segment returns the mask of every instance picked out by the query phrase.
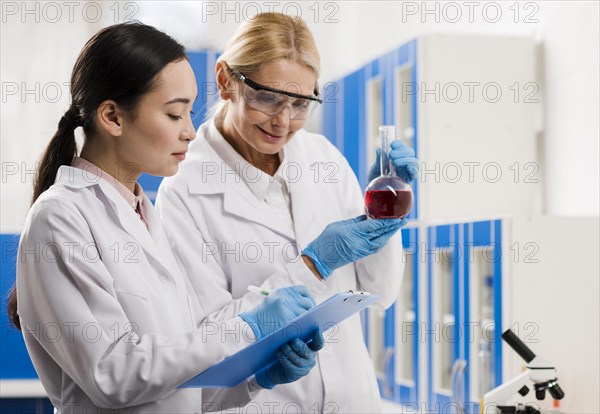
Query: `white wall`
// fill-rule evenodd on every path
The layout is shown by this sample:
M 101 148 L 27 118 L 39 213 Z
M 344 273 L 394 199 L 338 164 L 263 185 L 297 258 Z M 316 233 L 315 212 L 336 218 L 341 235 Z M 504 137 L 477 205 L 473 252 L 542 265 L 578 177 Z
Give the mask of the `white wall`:
M 600 398 L 597 393 L 600 386 L 600 327 L 598 320 L 600 305 L 598 298 L 600 265 L 598 258 L 600 247 L 598 218 L 544 216 L 533 218 L 517 218 L 510 221 L 502 236 L 509 238 L 511 246 L 534 242 L 536 247 L 535 260 L 516 260 L 509 258 L 503 262 L 504 269 L 511 275 L 508 285 L 508 313 L 510 322 L 506 322 L 535 353 L 556 367 L 558 380 L 565 393 L 565 397 L 560 403 L 561 410 L 566 413 L 600 413 Z M 505 362 L 504 381 L 521 374 L 525 362 L 504 343 L 503 356 Z M 542 407 L 549 408 L 553 405 L 549 395 L 544 402 L 536 402 L 534 392 L 525 397 L 513 396 L 514 401 L 535 402 Z
M 49 7 L 40 2 L 6 2 L 1 3 L 2 23 L 0 27 L 0 82 L 2 89 L 2 99 L 0 113 L 0 151 L 2 174 L 0 197 L 0 233 L 19 233 L 31 200 L 33 181 L 33 173 L 41 153 L 56 130 L 60 118 L 70 105 L 69 83 L 72 69 L 79 52 L 87 40 L 107 22 L 113 21 L 112 11 L 98 6 L 97 2 L 72 2 L 70 6 L 56 1 Z

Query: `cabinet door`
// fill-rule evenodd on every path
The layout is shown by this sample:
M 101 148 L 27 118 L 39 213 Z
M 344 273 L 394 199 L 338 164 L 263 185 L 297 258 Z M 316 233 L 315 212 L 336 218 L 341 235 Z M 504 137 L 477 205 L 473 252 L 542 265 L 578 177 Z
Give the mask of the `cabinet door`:
M 373 365 L 382 398 L 389 400 L 394 400 L 393 375 L 394 342 L 392 325 L 394 320 L 393 313 L 393 306 L 386 310 L 376 307 L 371 307 L 364 311 L 364 321 L 365 337 L 367 341 L 367 346 Z
M 402 234 L 405 262 L 404 273 L 399 297 L 393 306 L 394 313 L 391 315 L 394 319 L 392 324 L 394 344 L 394 353 L 392 357 L 395 394 L 395 401 L 417 407 L 419 376 L 418 364 L 419 348 L 418 276 L 419 268 L 419 251 L 418 228 L 402 229 Z
M 391 52 L 371 62 L 365 66 L 366 116 L 366 144 L 364 148 L 366 153 L 363 158 L 365 162 L 365 171 L 367 171 L 375 160 L 376 150 L 380 145 L 378 129 L 379 125 L 396 125 L 396 140 L 402 140 L 407 145 L 416 150 L 417 146 L 417 136 L 416 132 L 417 118 L 417 99 L 414 91 L 416 87 L 416 41 L 412 41 Z M 418 179 L 411 183 L 413 190 L 413 207 L 408 216 L 409 220 L 418 218 L 417 194 Z
M 405 265 L 400 293 L 395 303 L 388 309 L 384 311 L 375 307 L 368 308 L 366 315 L 366 335 L 368 347 L 374 367 L 382 397 L 395 402 L 416 406 L 418 401 L 418 357 L 419 335 L 418 298 L 418 261 L 419 257 L 418 240 L 418 228 L 402 229 L 402 236 Z
M 423 337 L 427 344 L 429 364 L 427 385 L 428 384 L 429 403 L 434 407 L 445 412 L 451 412 L 451 407 L 456 404 L 460 404 L 463 398 L 461 391 L 457 391 L 458 378 L 464 369 L 461 348 L 461 310 L 462 295 L 460 287 L 460 265 L 463 259 L 459 230 L 461 230 L 459 225 L 443 225 L 428 228 L 425 255 L 428 283 L 428 317 Z
M 362 68 L 347 76 L 342 80 L 340 93 L 342 102 L 341 109 L 337 116 L 342 118 L 337 120 L 338 129 L 336 133 L 341 134 L 342 147 L 340 149 L 353 169 L 359 180 L 363 188 L 366 186 L 367 171 L 365 169 L 364 155 L 365 131 L 365 70 Z
M 365 125 L 365 139 L 362 143 L 361 148 L 362 155 L 361 159 L 363 163 L 364 171 L 368 174 L 371 165 L 375 162 L 376 154 L 376 150 L 380 147 L 379 126 L 386 124 L 385 118 L 386 106 L 385 97 L 386 91 L 386 80 L 382 71 L 384 66 L 381 58 L 366 64 L 364 68 L 365 74 L 365 111 L 364 115 Z
M 402 353 L 408 351 L 403 348 L 404 344 L 398 343 L 398 337 L 396 325 L 397 318 L 396 311 L 399 302 L 403 303 L 402 299 L 403 295 L 401 292 L 399 300 L 388 309 L 384 310 L 375 306 L 364 311 L 364 322 L 365 336 L 382 398 L 392 401 L 398 401 L 399 390 L 395 378 L 397 355 L 400 348 Z M 406 278 L 408 278 L 409 290 L 412 285 L 412 276 L 408 277 L 405 267 L 405 271 L 404 275 L 397 274 L 397 277 L 404 277 L 402 288 L 404 293 Z M 410 332 L 415 332 L 412 326 L 407 330 Z M 407 230 L 402 230 L 403 240 L 405 235 Z M 412 302 L 412 293 L 409 293 L 410 299 Z M 408 345 L 412 347 L 412 338 Z M 414 383 L 410 384 L 414 389 Z M 417 230 L 411 230 L 413 233 Z M 412 357 L 410 362 L 412 365 Z
M 419 158 L 417 142 L 418 138 L 417 111 L 418 111 L 416 90 L 417 86 L 417 41 L 415 40 L 403 45 L 391 53 L 384 56 L 385 67 L 384 104 L 384 120 L 386 124 L 396 124 L 397 131 L 396 138 L 415 150 L 417 158 Z M 411 183 L 413 194 L 413 207 L 407 218 L 412 219 L 418 218 L 418 202 L 419 180 L 417 179 Z
M 220 98 L 215 76 L 215 65 L 220 53 L 213 50 L 204 50 L 200 51 L 192 51 L 188 52 L 188 58 L 194 73 L 198 89 L 198 96 L 193 105 L 192 112 L 193 110 L 192 120 L 196 130 L 205 119 L 207 114 L 214 105 L 219 102 Z
M 466 400 L 468 404 L 469 412 L 479 412 L 479 404 L 484 394 L 502 383 L 502 349 L 501 345 L 502 313 L 502 248 L 501 220 L 483 221 L 464 224 L 465 244 L 464 248 L 465 256 L 464 266 L 465 282 L 465 312 L 466 318 L 463 332 L 465 333 L 464 350 L 468 364 L 468 368 L 465 379 Z
M 323 101 L 322 108 L 322 134 L 344 154 L 344 143 L 345 143 L 343 118 L 344 112 L 343 87 L 344 83 L 342 79 L 337 81 L 329 82 L 324 85 L 322 91 L 322 97 Z
M 364 145 L 365 125 L 365 70 L 362 68 L 335 82 L 328 82 L 323 88 L 323 112 L 322 127 L 323 133 L 338 149 L 344 155 L 363 187 L 366 185 L 366 173 L 364 169 L 364 163 L 359 162 L 365 151 L 360 151 L 361 145 Z
M 15 328 L 9 323 L 6 304 L 3 300 L 3 304 L 0 310 L 0 317 L 2 320 L 2 351 L 0 354 L 0 361 L 2 368 L 0 376 L 0 381 L 11 380 L 18 380 L 37 379 L 37 375 L 29 357 L 23 338 L 22 333 Z M 3 258 L 1 264 L 2 277 L 0 280 L 0 290 L 3 298 L 7 298 L 10 290 L 14 284 L 16 272 L 16 262 L 19 239 L 19 235 L 7 234 L 0 234 L 0 245 Z M 28 260 L 35 259 L 34 254 L 31 254 Z M 54 331 L 46 335 L 57 335 Z M 39 251 L 34 253 L 39 256 Z
M 376 157 L 376 150 L 380 145 L 378 131 L 380 125 L 396 125 L 397 131 L 396 137 L 417 151 L 418 130 L 417 123 L 417 65 L 416 60 L 417 40 L 410 42 L 391 52 L 367 63 L 361 68 L 337 81 L 326 84 L 323 91 L 324 102 L 322 127 L 324 135 L 344 154 L 357 176 L 362 187 L 366 187 L 368 172 Z M 413 190 L 413 207 L 408 215 L 408 219 L 416 219 L 418 215 L 418 179 L 411 183 Z

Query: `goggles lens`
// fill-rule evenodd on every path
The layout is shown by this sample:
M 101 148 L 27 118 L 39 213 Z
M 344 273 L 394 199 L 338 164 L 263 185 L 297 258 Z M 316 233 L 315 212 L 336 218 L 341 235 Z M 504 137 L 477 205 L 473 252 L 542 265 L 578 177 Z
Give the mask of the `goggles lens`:
M 243 83 L 243 98 L 250 107 L 268 115 L 273 116 L 281 112 L 284 108 L 289 107 L 289 115 L 291 120 L 302 119 L 306 119 L 312 112 L 318 102 L 309 99 L 299 98 L 293 98 L 281 93 L 262 90 L 256 90 Z

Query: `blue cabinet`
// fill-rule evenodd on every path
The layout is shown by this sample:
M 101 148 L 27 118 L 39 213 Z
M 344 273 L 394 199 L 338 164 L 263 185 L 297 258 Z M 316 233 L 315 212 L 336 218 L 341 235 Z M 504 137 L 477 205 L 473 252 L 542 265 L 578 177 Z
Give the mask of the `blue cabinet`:
M 454 412 L 460 408 L 466 412 L 478 413 L 480 396 L 502 382 L 502 350 L 500 344 L 502 322 L 502 220 L 472 222 L 410 227 L 402 230 L 405 259 L 404 277 L 398 301 L 384 313 L 370 308 L 366 334 L 383 398 L 412 407 L 426 407 L 444 412 Z M 421 360 L 421 352 L 425 355 L 426 363 Z
M 429 359 L 428 382 L 428 402 L 434 407 L 456 409 L 460 407 L 466 412 L 479 413 L 479 400 L 485 393 L 502 382 L 502 350 L 501 346 L 502 316 L 502 220 L 488 220 L 427 227 L 426 263 L 428 284 L 428 322 L 425 331 Z
M 369 308 L 365 334 L 377 376 L 382 398 L 411 407 L 422 407 L 443 412 L 454 412 L 460 409 L 468 413 L 479 413 L 479 400 L 484 393 L 501 383 L 503 366 L 501 342 L 503 303 L 502 220 L 481 221 L 433 225 L 414 225 L 402 230 L 405 264 L 402 287 L 394 306 L 384 311 Z

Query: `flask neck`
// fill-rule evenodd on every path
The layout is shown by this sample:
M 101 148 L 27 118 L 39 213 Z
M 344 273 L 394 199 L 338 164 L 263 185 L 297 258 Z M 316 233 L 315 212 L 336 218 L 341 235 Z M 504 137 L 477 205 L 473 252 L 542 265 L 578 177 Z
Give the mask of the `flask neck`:
M 389 153 L 391 149 L 390 144 L 394 140 L 395 136 L 395 126 L 379 126 L 380 140 L 380 176 L 395 176 L 395 170 L 392 165 Z

